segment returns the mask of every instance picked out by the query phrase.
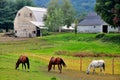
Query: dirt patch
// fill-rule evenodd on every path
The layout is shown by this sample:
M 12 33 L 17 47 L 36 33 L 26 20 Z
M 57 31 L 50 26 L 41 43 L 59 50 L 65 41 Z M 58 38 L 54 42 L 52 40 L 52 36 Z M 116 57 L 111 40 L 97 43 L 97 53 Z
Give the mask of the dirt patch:
M 13 41 L 21 41 L 29 39 L 30 38 L 22 38 L 12 37 L 5 35 L 1 33 L 0 34 L 0 42 Z
M 101 53 L 97 53 L 83 52 L 72 52 L 60 50 L 58 51 L 53 52 L 57 55 L 63 55 L 77 57 L 120 57 L 120 54 L 113 54 Z
M 59 78 L 61 80 L 120 80 L 120 75 L 110 75 L 101 73 L 97 74 L 98 73 L 94 74 L 92 73 L 88 75 L 84 72 L 77 71 L 68 69 L 63 69 L 62 73 L 59 73 L 57 67 L 56 70 L 52 70 L 49 72 L 47 72 L 47 67 L 45 67 L 41 66 L 40 69 L 42 72 L 49 76 L 51 76 L 51 78 L 54 77 Z

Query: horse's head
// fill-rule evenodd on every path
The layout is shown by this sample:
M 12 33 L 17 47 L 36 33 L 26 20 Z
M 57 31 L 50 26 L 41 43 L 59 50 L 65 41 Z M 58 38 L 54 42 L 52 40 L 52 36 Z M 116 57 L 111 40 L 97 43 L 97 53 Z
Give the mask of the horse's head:
M 86 70 L 86 74 L 89 74 L 90 71 L 88 70 Z
M 16 63 L 15 68 L 16 70 L 19 66 L 18 63 Z
M 48 72 L 51 70 L 52 66 L 53 65 L 49 63 L 48 68 Z

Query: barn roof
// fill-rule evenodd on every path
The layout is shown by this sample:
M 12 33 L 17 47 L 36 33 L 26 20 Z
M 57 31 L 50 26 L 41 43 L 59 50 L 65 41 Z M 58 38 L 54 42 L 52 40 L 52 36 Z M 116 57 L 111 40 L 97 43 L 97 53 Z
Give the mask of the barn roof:
M 78 26 L 91 26 L 100 25 L 104 23 L 104 21 L 100 18 L 101 17 L 96 14 L 98 13 L 92 12 L 88 14 L 85 19 L 78 24 Z
M 45 26 L 44 23 L 44 22 L 31 21 L 30 21 L 32 24 L 40 28 L 41 29 L 49 29 L 47 27 L 43 27 Z
M 42 8 L 36 7 L 24 6 L 29 9 L 33 12 L 33 14 L 35 17 L 36 21 L 38 21 L 42 22 L 44 20 L 40 17 L 42 17 L 47 13 L 47 9 L 46 8 Z
M 34 7 L 28 6 L 24 6 L 27 8 L 33 11 L 42 11 L 46 12 L 48 10 L 46 8 Z

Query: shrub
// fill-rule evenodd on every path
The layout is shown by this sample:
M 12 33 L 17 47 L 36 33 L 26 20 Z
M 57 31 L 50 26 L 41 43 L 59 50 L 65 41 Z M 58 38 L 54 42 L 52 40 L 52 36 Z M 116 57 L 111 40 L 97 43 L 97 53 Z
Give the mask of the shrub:
M 105 33 L 100 33 L 96 35 L 96 38 L 99 39 L 104 37 L 105 35 Z
M 57 80 L 56 77 L 52 77 L 51 80 Z

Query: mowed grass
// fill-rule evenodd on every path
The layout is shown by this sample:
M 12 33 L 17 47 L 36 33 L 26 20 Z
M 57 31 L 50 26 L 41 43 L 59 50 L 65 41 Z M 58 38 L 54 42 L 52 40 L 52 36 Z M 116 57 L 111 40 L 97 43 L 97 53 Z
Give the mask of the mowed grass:
M 73 54 L 77 52 L 84 52 L 98 54 L 104 53 L 111 54 L 120 54 L 120 45 L 119 43 L 120 41 L 118 36 L 118 41 L 114 40 L 106 40 L 106 38 L 98 39 L 95 38 L 97 34 L 78 34 L 70 33 L 66 33 L 64 34 L 57 34 L 46 36 L 35 38 L 23 38 L 22 40 L 18 38 L 14 40 L 9 39 L 11 38 L 5 38 L 8 40 L 4 40 L 0 41 L 0 80 L 40 80 L 51 80 L 51 77 L 53 77 L 53 76 L 49 76 L 45 74 L 47 71 L 47 65 L 50 57 L 53 56 L 58 56 L 60 55 L 56 55 L 55 52 L 60 51 L 65 51 L 69 52 Z M 30 56 L 31 68 L 29 72 L 27 71 L 22 70 L 21 65 L 20 66 L 19 70 L 15 70 L 15 63 L 18 58 L 21 54 L 24 54 Z M 74 57 L 70 56 L 60 56 L 64 58 L 66 63 L 69 66 L 65 69 L 79 70 L 79 58 Z M 92 59 L 98 59 L 96 58 L 85 58 L 86 63 L 83 64 L 83 69 L 84 73 L 89 63 Z M 115 67 L 117 70 L 118 71 L 114 73 L 116 74 L 120 74 L 119 67 L 120 69 L 120 63 L 117 62 L 117 67 Z M 111 63 L 106 66 L 110 68 L 110 70 L 108 69 L 107 68 L 107 73 L 111 74 L 111 68 Z M 120 34 L 106 34 L 107 37 L 115 36 L 117 36 L 115 35 L 120 36 Z M 107 62 L 111 61 L 112 58 L 102 58 Z M 46 67 L 46 70 L 42 71 L 39 69 L 42 67 Z M 1 37 L 0 37 L 1 39 L 3 38 Z M 57 80 L 59 80 L 58 77 Z M 101 59 L 100 57 L 99 59 Z M 78 63 L 75 63 L 76 62 Z
M 18 58 L 18 55 L 12 54 L 6 54 L 4 55 L 0 55 L 0 80 L 51 80 L 51 77 L 53 76 L 48 76 L 48 75 L 46 76 L 43 71 L 42 73 L 40 69 L 40 68 L 44 66 L 48 66 L 43 62 L 42 61 L 35 59 L 37 58 L 32 59 L 34 58 L 29 56 L 30 60 L 30 65 L 31 63 L 30 68 L 30 70 L 27 69 L 27 70 L 22 69 L 22 65 L 19 66 L 18 70 L 15 70 L 15 64 Z M 45 73 L 46 71 L 47 73 L 47 67 L 46 69 Z

